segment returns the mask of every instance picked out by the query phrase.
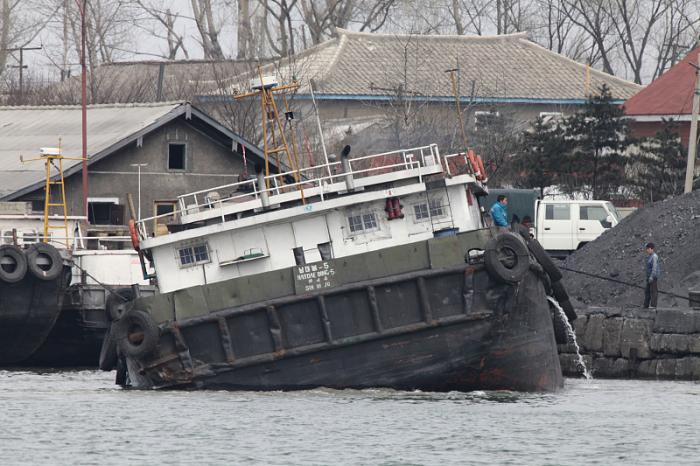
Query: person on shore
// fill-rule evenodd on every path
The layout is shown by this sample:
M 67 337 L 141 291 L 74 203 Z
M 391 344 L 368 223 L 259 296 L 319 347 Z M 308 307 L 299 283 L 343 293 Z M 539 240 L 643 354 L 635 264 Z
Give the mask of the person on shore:
M 500 230 L 508 230 L 508 220 L 507 208 L 508 200 L 505 195 L 499 195 L 497 198 L 497 202 L 494 203 L 490 210 L 490 214 L 493 220 L 495 226 Z
M 646 244 L 645 249 L 647 256 L 645 263 L 646 277 L 646 283 L 644 304 L 644 308 L 657 308 L 658 290 L 658 281 L 660 277 L 660 273 L 659 258 L 655 251 L 655 247 L 654 243 L 650 242 Z

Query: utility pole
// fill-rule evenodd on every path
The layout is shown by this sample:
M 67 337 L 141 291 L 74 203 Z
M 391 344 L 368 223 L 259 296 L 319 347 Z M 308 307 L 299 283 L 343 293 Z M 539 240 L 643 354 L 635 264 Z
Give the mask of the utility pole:
M 692 191 L 693 187 L 693 181 L 695 173 L 695 163 L 697 148 L 698 113 L 700 108 L 700 66 L 700 52 L 698 55 L 698 64 L 689 63 L 696 69 L 696 76 L 694 94 L 693 98 L 691 124 L 689 136 L 688 154 L 685 181 L 684 193 L 688 193 Z
M 82 115 L 82 178 L 83 210 L 85 218 L 88 219 L 88 190 L 87 137 L 87 88 L 86 73 L 87 69 L 86 64 L 86 12 L 87 0 L 75 0 L 79 10 L 81 21 L 81 55 L 80 59 L 81 69 L 81 93 Z
M 38 47 L 25 47 L 9 48 L 4 50 L 8 52 L 12 52 L 19 51 L 19 65 L 13 65 L 9 68 L 19 68 L 19 103 L 22 104 L 24 103 L 24 92 L 23 71 L 29 67 L 24 64 L 24 59 L 23 55 L 25 50 L 40 50 L 43 48 L 40 46 Z
M 141 219 L 141 168 L 148 166 L 148 163 L 133 163 L 129 165 L 138 168 L 138 186 L 137 190 L 138 194 L 138 203 L 137 220 L 140 221 Z

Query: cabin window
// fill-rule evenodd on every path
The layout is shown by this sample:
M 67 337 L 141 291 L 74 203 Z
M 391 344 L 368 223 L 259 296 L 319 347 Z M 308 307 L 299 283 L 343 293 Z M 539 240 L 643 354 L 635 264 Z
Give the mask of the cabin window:
M 168 170 L 184 171 L 186 168 L 186 145 L 181 143 L 168 143 Z
M 372 212 L 368 213 L 364 213 L 347 216 L 350 233 L 353 234 L 364 233 L 377 230 L 379 229 L 376 213 Z
M 0 244 L 12 244 L 13 242 L 13 232 L 10 230 L 5 230 L 7 231 L 2 231 L 2 238 L 0 242 Z
M 197 245 L 188 246 L 178 249 L 178 255 L 181 267 L 187 267 L 206 263 L 210 262 L 209 253 L 208 248 L 206 244 L 199 244 Z
M 442 199 L 430 199 L 429 202 L 425 202 L 414 205 L 414 209 L 415 219 L 417 221 L 427 220 L 431 218 L 443 217 L 445 215 L 442 203 Z
M 548 220 L 570 220 L 570 206 L 567 204 L 550 204 L 546 206 L 545 219 Z
M 37 230 L 30 230 L 22 233 L 22 240 L 24 244 L 29 244 L 38 242 L 39 238 L 39 236 Z

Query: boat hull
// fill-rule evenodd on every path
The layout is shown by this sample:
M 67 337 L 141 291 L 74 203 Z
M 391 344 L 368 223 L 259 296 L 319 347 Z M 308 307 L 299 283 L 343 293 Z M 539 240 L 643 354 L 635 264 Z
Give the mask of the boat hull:
M 31 356 L 44 342 L 54 326 L 60 313 L 65 287 L 70 271 L 68 267 L 64 265 L 64 269 L 57 279 L 47 280 L 40 280 L 28 272 L 18 283 L 9 283 L 0 281 L 0 365 L 6 366 L 19 364 Z
M 483 266 L 461 266 L 424 270 L 346 285 L 331 290 L 259 302 L 160 325 L 157 349 L 147 356 L 126 358 L 130 385 L 139 388 L 201 388 L 243 390 L 292 390 L 326 387 L 340 389 L 382 387 L 404 390 L 450 391 L 490 390 L 555 391 L 563 385 L 550 313 L 542 282 L 535 272 L 529 271 L 520 283 L 513 285 L 500 283 L 492 278 Z

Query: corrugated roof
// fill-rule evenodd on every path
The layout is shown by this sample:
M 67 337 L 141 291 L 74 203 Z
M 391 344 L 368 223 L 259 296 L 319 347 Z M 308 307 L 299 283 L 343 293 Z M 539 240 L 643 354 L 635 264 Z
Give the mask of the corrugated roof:
M 294 56 L 263 67 L 266 74 L 275 72 L 281 81 L 288 82 L 293 76 L 302 82 L 301 94 L 308 93 L 309 78 L 315 81 L 314 92 L 344 98 L 355 96 L 392 96 L 400 86 L 407 96 L 447 97 L 452 95 L 450 79 L 444 70 L 451 68 L 460 68 L 460 94 L 480 99 L 501 100 L 585 101 L 588 93 L 606 83 L 616 99 L 625 100 L 638 92 L 641 86 L 594 69 L 587 70 L 586 66 L 542 47 L 527 39 L 527 33 L 493 36 L 403 35 L 359 33 L 339 29 L 339 36 Z M 230 93 L 242 90 L 249 75 L 242 75 L 239 85 L 229 88 Z M 587 72 L 591 78 L 587 87 Z
M 676 64 L 642 90 L 628 100 L 624 106 L 626 114 L 630 116 L 653 115 L 676 117 L 692 113 L 692 102 L 696 76 L 695 69 L 689 64 L 697 61 L 700 50 L 700 45 L 691 51 L 685 58 Z
M 81 106 L 45 106 L 41 107 L 0 107 L 0 199 L 17 196 L 22 192 L 40 186 L 45 178 L 44 164 L 40 162 L 21 163 L 20 156 L 26 159 L 37 157 L 41 147 L 61 147 L 65 157 L 80 157 L 82 151 Z M 259 149 L 231 132 L 186 102 L 169 102 L 153 104 L 116 104 L 88 106 L 88 156 L 91 163 L 107 155 L 182 114 L 195 115 L 239 143 L 244 143 L 253 154 L 260 155 Z M 80 160 L 64 160 L 64 168 L 66 175 L 79 168 Z

